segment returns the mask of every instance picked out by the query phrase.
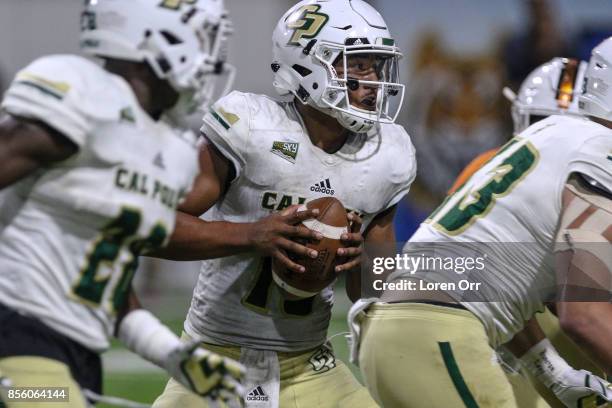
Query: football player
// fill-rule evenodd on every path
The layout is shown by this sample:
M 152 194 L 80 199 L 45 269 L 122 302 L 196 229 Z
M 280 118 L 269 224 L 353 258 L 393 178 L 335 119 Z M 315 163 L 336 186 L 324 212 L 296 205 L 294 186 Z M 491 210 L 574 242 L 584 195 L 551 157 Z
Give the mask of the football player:
M 134 352 L 160 366 L 199 396 L 232 398 L 240 389 L 241 365 L 192 344 L 185 344 L 149 312 L 141 309 L 131 294 L 131 282 L 141 254 L 165 244 L 174 228 L 177 207 L 192 184 L 199 170 L 195 134 L 169 125 L 167 121 L 177 123 L 205 100 L 223 61 L 219 56 L 230 28 L 221 1 L 131 0 L 100 0 L 88 2 L 83 13 L 81 45 L 85 53 L 102 58 L 102 65 L 78 55 L 51 55 L 37 59 L 18 73 L 4 97 L 0 122 L 0 186 L 7 194 L 0 210 L 0 372 L 16 387 L 69 387 L 69 400 L 62 406 L 83 407 L 87 404 L 80 389 L 101 393 L 102 380 L 99 354 L 109 347 L 109 336 L 116 335 Z M 27 407 L 47 406 L 42 402 L 27 402 Z
M 555 58 L 540 66 L 528 75 L 522 84 L 517 95 L 506 87 L 503 92 L 512 103 L 512 114 L 515 136 L 531 125 L 553 114 L 579 116 L 578 95 L 582 90 L 587 62 L 564 58 Z M 600 373 L 600 369 L 582 353 L 578 347 L 561 331 L 558 321 L 548 310 L 538 316 L 527 327 L 541 332 L 538 326 L 542 326 L 542 330 L 551 341 L 547 346 L 559 349 L 559 353 L 574 367 L 584 369 L 594 373 Z M 459 176 L 450 190 L 449 195 L 457 190 L 481 167 L 496 154 L 497 149 L 483 153 L 470 163 Z M 510 373 L 509 377 L 513 383 L 518 402 L 535 404 L 534 399 L 541 399 L 538 395 L 529 390 L 520 377 Z M 561 406 L 560 401 L 535 382 L 537 389 L 547 400 L 552 407 Z M 521 365 L 508 353 L 502 351 L 500 355 L 507 360 L 507 367 Z M 560 381 L 544 380 L 551 387 L 558 387 Z M 540 375 L 534 371 L 533 376 Z M 534 363 L 527 366 L 535 367 Z
M 348 259 L 335 270 L 346 274 L 348 295 L 355 300 L 359 295 L 359 267 L 362 242 L 394 242 L 392 222 L 397 202 L 406 194 L 415 175 L 414 149 L 404 128 L 393 123 L 403 97 L 403 87 L 397 80 L 399 52 L 381 15 L 363 0 L 305 1 L 296 4 L 280 20 L 273 33 L 273 57 L 274 86 L 287 100 L 279 101 L 266 96 L 234 92 L 215 103 L 204 119 L 202 131 L 209 142 L 202 151 L 202 163 L 210 169 L 199 177 L 193 192 L 182 207 L 188 213 L 180 218 L 171 245 L 163 255 L 177 259 L 199 259 L 226 256 L 204 261 L 185 324 L 186 337 L 201 341 L 204 347 L 241 361 L 246 367 L 246 402 L 269 406 L 368 407 L 376 405 L 343 363 L 336 360 L 326 338 L 333 300 L 332 286 L 313 296 L 296 300 L 286 296 L 273 281 L 272 261 L 301 274 L 303 268 L 292 261 L 285 251 L 316 257 L 317 253 L 296 242 L 292 238 L 317 239 L 317 234 L 295 226 L 299 219 L 313 214 L 296 213 L 290 206 L 323 196 L 337 197 L 352 213 L 353 232 L 341 237 L 347 247 L 337 252 Z M 207 405 L 172 378 L 154 407 L 202 407 Z M 209 209 L 208 222 L 195 218 Z
M 403 248 L 407 256 L 457 259 L 457 254 L 485 254 L 484 267 L 462 276 L 453 266 L 446 268 L 434 262 L 416 273 L 397 269 L 387 282 L 413 281 L 419 290 L 386 290 L 378 303 L 361 302 L 350 312 L 353 318 L 359 309 L 366 311 L 363 320 L 357 328 L 361 335 L 359 363 L 370 391 L 383 406 L 468 406 L 518 407 L 517 403 L 493 350 L 506 342 L 525 367 L 533 372 L 568 407 L 602 406 L 612 400 L 609 383 L 591 373 L 572 369 L 556 353 L 537 326 L 516 336 L 548 302 L 555 301 L 562 329 L 608 372 L 612 372 L 612 349 L 607 341 L 612 333 L 610 305 L 609 301 L 612 243 L 612 100 L 607 90 L 612 82 L 612 37 L 595 48 L 585 74 L 585 92 L 579 96 L 579 111 L 588 118 L 553 115 L 530 126 L 504 146 L 435 211 Z M 452 289 L 465 279 L 472 283 L 481 283 L 482 288 Z

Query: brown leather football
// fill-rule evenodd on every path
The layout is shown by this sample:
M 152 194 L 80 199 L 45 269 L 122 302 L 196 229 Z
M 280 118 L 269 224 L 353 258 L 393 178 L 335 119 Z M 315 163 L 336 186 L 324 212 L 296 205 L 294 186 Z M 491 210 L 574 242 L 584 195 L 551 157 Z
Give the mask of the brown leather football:
M 331 197 L 323 197 L 305 203 L 298 211 L 306 209 L 319 209 L 319 214 L 316 218 L 305 220 L 302 225 L 323 235 L 323 239 L 306 243 L 306 247 L 318 250 L 318 257 L 314 259 L 306 256 L 292 256 L 293 261 L 305 267 L 306 271 L 302 273 L 292 272 L 274 262 L 273 267 L 273 278 L 277 285 L 293 298 L 305 298 L 314 296 L 334 281 L 337 275 L 334 269 L 339 264 L 343 263 L 341 257 L 336 257 L 337 249 L 342 246 L 340 239 L 341 235 L 348 231 L 349 224 L 346 211 L 343 205 L 338 199 Z

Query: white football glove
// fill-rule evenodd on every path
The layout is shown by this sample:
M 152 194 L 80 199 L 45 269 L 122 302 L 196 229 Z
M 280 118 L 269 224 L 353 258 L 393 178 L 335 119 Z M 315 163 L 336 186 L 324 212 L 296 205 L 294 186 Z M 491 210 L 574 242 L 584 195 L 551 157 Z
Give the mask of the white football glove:
M 241 364 L 200 347 L 198 342 L 190 342 L 181 344 L 169 353 L 163 365 L 173 378 L 184 386 L 200 396 L 229 401 L 244 396 L 244 390 L 240 383 L 245 371 Z
M 547 338 L 534 346 L 520 359 L 524 367 L 538 380 L 551 390 L 555 395 L 566 407 L 577 408 L 595 408 L 612 407 L 608 403 L 612 402 L 612 385 L 607 381 L 585 370 L 576 370 L 567 364 Z
M 570 369 L 563 372 L 558 381 L 554 383 L 549 387 L 561 402 L 567 407 L 586 408 L 595 408 L 612 407 L 612 396 L 612 385 L 607 381 L 585 370 L 580 370 Z
M 127 314 L 122 320 L 119 326 L 118 337 L 128 348 L 144 358 L 163 368 L 182 385 L 199 395 L 208 398 L 241 403 L 244 390 L 240 383 L 245 371 L 241 364 L 200 347 L 196 341 L 183 342 L 154 316 L 149 312 L 143 309 L 137 309 Z

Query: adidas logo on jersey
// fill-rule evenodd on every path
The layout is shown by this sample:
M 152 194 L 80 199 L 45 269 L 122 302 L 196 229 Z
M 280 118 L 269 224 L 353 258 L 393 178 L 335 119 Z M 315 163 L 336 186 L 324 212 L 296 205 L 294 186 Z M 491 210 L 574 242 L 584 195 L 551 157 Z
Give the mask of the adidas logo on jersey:
M 265 402 L 269 401 L 269 397 L 266 395 L 261 386 L 257 386 L 257 387 L 252 390 L 252 391 L 248 393 L 245 399 L 248 402 Z
M 329 178 L 326 179 L 310 187 L 310 191 L 316 192 L 320 192 L 324 194 L 332 195 L 333 196 L 335 192 L 332 188 L 331 185 Z
M 155 166 L 161 169 L 165 170 L 166 167 L 165 166 L 162 154 L 159 151 L 155 157 L 153 163 Z

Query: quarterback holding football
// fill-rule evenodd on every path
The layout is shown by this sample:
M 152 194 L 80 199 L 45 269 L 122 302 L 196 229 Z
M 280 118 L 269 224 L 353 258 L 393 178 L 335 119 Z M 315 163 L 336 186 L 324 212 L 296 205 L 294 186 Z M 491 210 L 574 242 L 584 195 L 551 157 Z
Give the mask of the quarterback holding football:
M 208 142 L 200 154 L 204 169 L 182 208 L 172 242 L 162 255 L 176 259 L 204 259 L 184 328 L 186 338 L 200 341 L 205 348 L 240 361 L 245 367 L 246 402 L 266 406 L 373 407 L 374 401 L 341 361 L 336 360 L 326 339 L 333 300 L 333 287 L 308 291 L 280 282 L 272 268 L 286 268 L 293 273 L 311 273 L 295 257 L 316 259 L 325 254 L 307 243 L 330 237 L 343 243 L 333 256 L 346 258 L 333 269 L 346 275 L 348 297 L 358 299 L 362 242 L 394 242 L 392 222 L 396 204 L 408 191 L 415 174 L 414 149 L 405 129 L 393 123 L 403 99 L 404 87 L 398 81 L 399 51 L 381 15 L 363 0 L 307 1 L 296 4 L 281 17 L 272 35 L 274 87 L 284 99 L 280 101 L 265 95 L 234 92 L 214 103 L 204 120 L 202 131 Z M 323 217 L 323 210 L 295 207 L 324 196 L 336 198 L 349 211 L 350 231 L 343 230 L 342 224 L 306 229 L 312 218 Z M 206 403 L 172 379 L 154 407 L 205 407 Z M 205 220 L 196 218 L 205 212 Z

